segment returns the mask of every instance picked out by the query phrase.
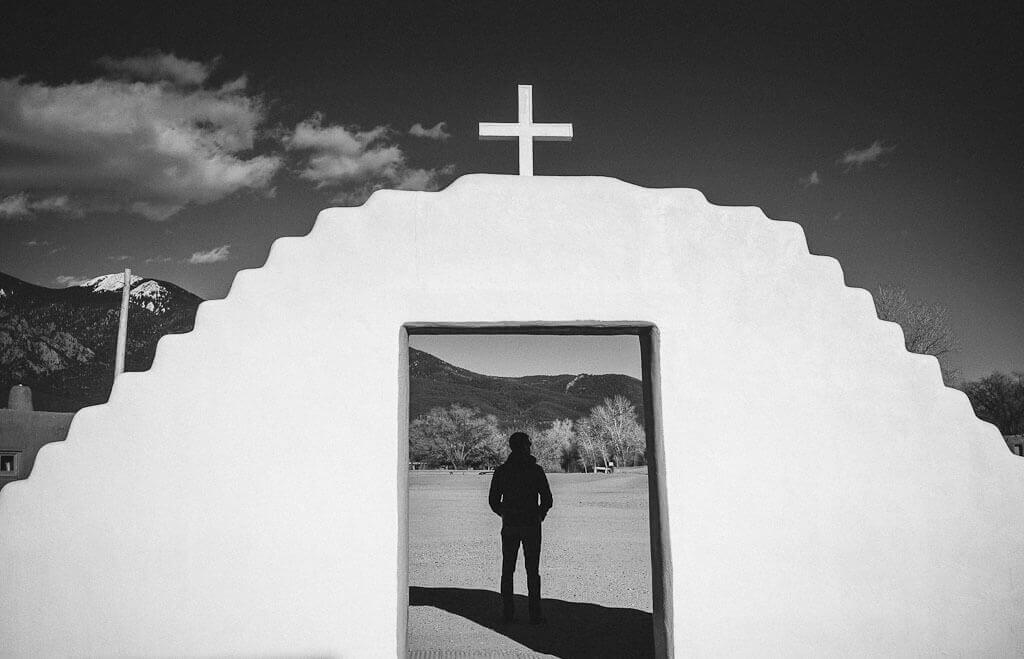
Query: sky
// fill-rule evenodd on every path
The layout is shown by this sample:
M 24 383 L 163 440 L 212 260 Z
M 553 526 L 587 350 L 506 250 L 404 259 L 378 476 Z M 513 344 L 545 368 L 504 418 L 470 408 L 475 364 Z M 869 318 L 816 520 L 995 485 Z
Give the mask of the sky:
M 410 346 L 438 357 L 450 363 L 478 373 L 509 377 L 544 374 L 552 375 L 573 374 L 625 374 L 638 379 L 642 379 L 640 343 L 636 335 L 585 336 L 465 334 L 453 335 L 421 335 L 413 334 L 408 337 Z
M 237 270 L 261 266 L 275 237 L 307 234 L 321 208 L 360 203 L 377 187 L 440 190 L 463 173 L 516 173 L 515 143 L 478 141 L 477 122 L 516 120 L 516 84 L 533 84 L 535 122 L 572 122 L 575 140 L 535 145 L 536 175 L 610 175 L 644 187 L 697 187 L 716 205 L 759 205 L 769 217 L 802 223 L 812 252 L 839 258 L 850 286 L 904 285 L 913 299 L 946 305 L 961 348 L 950 362 L 968 380 L 996 371 L 1024 370 L 1024 103 L 1024 22 L 1020 2 L 878 4 L 813 2 L 627 4 L 483 2 L 403 5 L 366 3 L 96 3 L 69 13 L 62 5 L 36 1 L 7 7 L 0 36 L 0 271 L 53 288 L 130 266 L 135 274 L 172 281 L 206 298 L 224 297 Z

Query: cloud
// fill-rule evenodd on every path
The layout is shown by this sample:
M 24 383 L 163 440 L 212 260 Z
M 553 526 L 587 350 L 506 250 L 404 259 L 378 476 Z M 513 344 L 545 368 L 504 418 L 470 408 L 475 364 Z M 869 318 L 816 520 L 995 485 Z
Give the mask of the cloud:
M 20 218 L 32 215 L 28 205 L 28 195 L 25 193 L 18 193 L 3 198 L 0 202 L 0 218 Z
M 859 168 L 865 165 L 878 161 L 881 156 L 895 149 L 895 147 L 885 147 L 880 140 L 876 140 L 868 147 L 861 149 L 852 148 L 846 151 L 837 163 L 846 165 L 848 169 L 854 167 Z
M 809 174 L 809 175 L 799 178 L 798 182 L 805 187 L 809 187 L 814 185 L 818 185 L 821 183 L 821 179 L 816 169 Z
M 157 257 L 152 257 L 145 259 L 145 263 L 166 263 L 174 261 L 173 257 L 161 256 L 155 256 Z
M 132 257 L 128 255 L 117 255 L 113 256 L 108 256 L 106 260 L 115 261 L 126 261 L 131 259 Z
M 37 213 L 46 213 L 64 215 L 71 217 L 84 217 L 85 211 L 83 207 L 70 199 L 67 195 L 56 195 L 54 196 L 46 197 L 30 203 L 30 208 Z
M 48 246 L 52 244 L 50 241 L 31 239 L 24 242 L 23 240 L 21 244 L 26 247 L 43 247 Z
M 392 178 L 403 163 L 404 157 L 398 146 L 387 143 L 385 139 L 390 131 L 387 127 L 379 126 L 366 132 L 335 125 L 323 127 L 322 115 L 318 113 L 309 119 L 299 123 L 291 134 L 286 136 L 283 141 L 287 150 L 307 152 L 300 173 L 301 177 L 313 182 L 319 187 L 362 181 L 376 177 Z
M 204 252 L 195 252 L 185 261 L 190 264 L 209 264 L 227 260 L 230 256 L 230 245 L 226 244 L 209 250 Z
M 265 190 L 283 163 L 279 155 L 253 155 L 267 114 L 261 97 L 246 94 L 244 77 L 215 89 L 183 85 L 199 85 L 206 80 L 213 63 L 192 62 L 169 55 L 160 55 L 104 61 L 109 69 L 151 81 L 145 82 L 105 79 L 56 85 L 24 82 L 22 78 L 0 79 L 0 149 L 6 152 L 0 167 L 0 178 L 8 188 L 35 190 L 48 197 L 34 210 L 56 212 L 125 211 L 158 221 L 166 219 L 189 204 L 208 204 L 242 190 Z M 18 212 L 17 199 L 13 200 L 9 209 Z
M 440 180 L 454 173 L 454 165 L 448 165 L 437 169 L 406 169 L 404 179 L 395 185 L 387 182 L 375 181 L 354 187 L 348 187 L 335 193 L 331 198 L 329 202 L 341 205 L 362 205 L 374 191 L 381 189 L 393 189 L 417 191 L 422 190 L 437 190 L 440 186 Z
M 450 167 L 435 169 L 419 169 L 408 166 L 404 152 L 393 140 L 393 131 L 384 125 L 368 130 L 362 130 L 336 125 L 323 126 L 322 115 L 318 113 L 296 125 L 295 130 L 281 139 L 286 149 L 300 154 L 299 177 L 315 183 L 317 188 L 340 188 L 334 200 L 360 204 L 374 190 L 386 187 L 419 190 L 437 189 L 440 177 L 451 171 Z
M 31 200 L 28 194 L 23 191 L 0 199 L 0 217 L 18 217 L 25 218 L 39 213 L 60 214 L 71 216 L 80 217 L 84 214 L 82 209 L 72 203 L 66 195 L 61 195 L 46 197 L 41 199 Z
M 169 218 L 183 208 L 183 205 L 172 203 L 158 203 L 143 201 L 137 201 L 129 204 L 127 208 L 133 213 L 154 221 L 162 221 Z
M 64 275 L 60 275 L 55 278 L 55 282 L 59 285 L 66 287 L 77 286 L 91 279 L 88 277 L 84 277 Z
M 206 82 L 218 60 L 206 63 L 179 58 L 173 54 L 168 54 L 157 51 L 146 55 L 117 59 L 107 56 L 98 59 L 97 63 L 112 74 L 119 75 L 133 80 L 150 81 L 165 81 L 184 86 L 199 86 Z
M 445 141 L 452 136 L 446 130 L 446 122 L 440 122 L 430 128 L 425 128 L 419 123 L 414 124 L 409 130 L 409 135 L 416 137 Z
M 407 169 L 404 173 L 403 180 L 396 184 L 395 188 L 402 190 L 436 190 L 439 186 L 439 179 L 449 176 L 454 172 L 455 166 L 450 164 L 439 168 L 433 169 L 417 169 L 413 168 Z

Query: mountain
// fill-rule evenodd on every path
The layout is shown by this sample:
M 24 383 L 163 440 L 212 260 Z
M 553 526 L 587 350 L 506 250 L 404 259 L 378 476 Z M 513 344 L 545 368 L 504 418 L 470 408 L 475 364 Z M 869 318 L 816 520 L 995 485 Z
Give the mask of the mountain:
M 479 374 L 453 365 L 425 352 L 410 347 L 409 352 L 410 393 L 410 419 L 414 419 L 435 407 L 444 407 L 456 403 L 479 409 L 482 413 L 495 415 L 503 428 L 533 425 L 543 429 L 556 419 L 577 419 L 585 416 L 605 399 L 617 395 L 625 395 L 641 414 L 643 397 L 641 381 L 630 376 L 610 374 L 604 375 L 575 374 L 502 377 Z
M 163 314 L 175 308 L 183 306 L 196 306 L 202 300 L 193 294 L 169 282 L 143 278 L 132 274 L 129 295 L 130 301 L 154 313 Z M 113 292 L 120 298 L 124 283 L 124 273 L 114 273 L 93 278 L 76 285 L 93 293 L 104 293 Z
M 71 411 L 107 401 L 111 386 L 123 273 L 105 274 L 62 289 L 39 286 L 0 272 L 0 405 L 6 404 L 7 390 L 20 382 L 31 387 L 36 410 Z M 597 375 L 579 374 L 502 377 L 483 375 L 455 366 L 424 352 L 410 348 L 410 414 L 413 419 L 435 407 L 444 407 L 456 402 L 496 416 L 503 427 L 533 425 L 544 428 L 557 419 L 579 419 L 607 398 L 621 393 L 642 411 L 642 386 L 639 380 L 623 375 Z M 131 281 L 126 371 L 141 371 L 150 368 L 160 336 L 191 331 L 201 298 L 169 282 L 134 275 Z
M 99 276 L 66 288 L 56 289 L 35 285 L 0 272 L 0 405 L 5 404 L 9 387 L 20 382 L 32 387 L 36 410 L 71 411 L 106 401 L 111 387 L 118 319 L 124 275 L 120 273 Z M 131 280 L 126 370 L 138 371 L 150 368 L 159 338 L 166 334 L 187 332 L 192 329 L 197 308 L 202 299 L 175 284 L 155 279 L 133 276 Z

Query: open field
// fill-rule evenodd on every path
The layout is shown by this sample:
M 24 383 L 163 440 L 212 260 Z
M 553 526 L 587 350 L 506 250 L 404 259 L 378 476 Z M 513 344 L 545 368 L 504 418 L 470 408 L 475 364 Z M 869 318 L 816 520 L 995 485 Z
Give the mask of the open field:
M 526 625 L 526 582 L 521 551 L 516 576 L 517 622 L 506 625 L 500 621 L 499 583 L 501 555 L 499 540 L 500 519 L 489 510 L 486 499 L 491 476 L 474 473 L 409 472 L 410 523 L 409 554 L 410 603 L 408 645 L 411 656 L 478 656 L 639 657 L 652 655 L 652 612 L 647 480 L 645 471 L 610 474 L 548 474 L 555 504 L 543 526 L 543 540 L 540 571 L 547 625 Z

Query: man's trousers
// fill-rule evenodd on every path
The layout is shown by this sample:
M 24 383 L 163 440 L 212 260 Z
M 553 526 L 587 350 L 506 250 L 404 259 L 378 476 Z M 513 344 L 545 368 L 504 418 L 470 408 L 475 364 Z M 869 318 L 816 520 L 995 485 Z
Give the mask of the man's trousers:
M 527 575 L 529 613 L 531 620 L 541 617 L 540 581 L 539 568 L 541 545 L 541 526 L 538 522 L 536 525 L 522 526 L 504 526 L 501 532 L 503 562 L 502 560 L 501 589 L 505 618 L 511 618 L 514 613 L 513 585 L 519 547 L 522 543 Z

